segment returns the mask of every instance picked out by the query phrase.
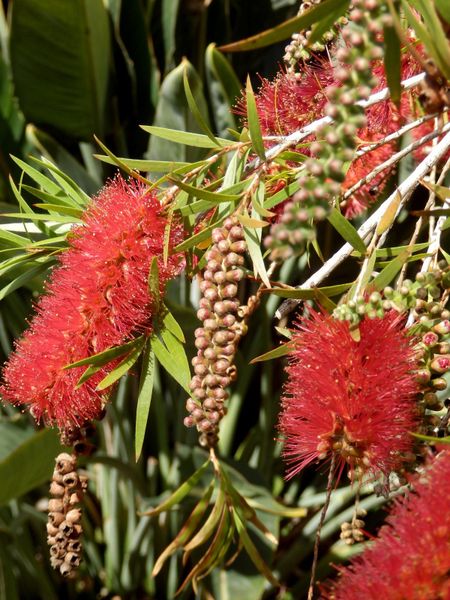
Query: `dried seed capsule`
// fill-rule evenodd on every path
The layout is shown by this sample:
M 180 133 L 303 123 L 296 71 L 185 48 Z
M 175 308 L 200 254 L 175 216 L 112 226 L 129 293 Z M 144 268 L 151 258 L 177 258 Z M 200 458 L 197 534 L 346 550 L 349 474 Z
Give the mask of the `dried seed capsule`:
M 78 509 L 72 509 L 67 512 L 66 516 L 66 520 L 70 525 L 77 524 L 80 522 L 81 518 L 81 510 L 77 508 Z
M 64 486 L 61 485 L 55 481 L 52 481 L 49 492 L 52 496 L 57 497 L 62 497 L 64 494 L 65 490 Z
M 64 508 L 64 504 L 62 499 L 56 498 L 54 498 L 49 500 L 48 505 L 48 511 L 51 513 L 59 513 L 63 512 Z
M 59 473 L 63 475 L 63 474 L 68 473 L 74 470 L 76 462 L 74 457 L 66 453 L 62 453 L 57 456 L 56 461 L 56 469 Z
M 64 486 L 68 489 L 72 489 L 77 486 L 79 481 L 78 478 L 76 471 L 75 471 L 68 473 L 63 476 L 63 482 Z

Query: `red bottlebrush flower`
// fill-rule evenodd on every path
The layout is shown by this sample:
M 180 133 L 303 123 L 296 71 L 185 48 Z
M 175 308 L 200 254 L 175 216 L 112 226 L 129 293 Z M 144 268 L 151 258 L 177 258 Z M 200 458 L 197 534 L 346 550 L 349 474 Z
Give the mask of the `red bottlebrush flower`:
M 418 388 L 413 371 L 417 366 L 411 338 L 407 336 L 401 319 L 395 311 L 391 311 L 383 318 L 371 319 L 365 318 L 360 325 L 360 341 L 355 341 L 350 332 L 348 323 L 336 320 L 330 315 L 313 312 L 310 319 L 303 318 L 293 336 L 293 342 L 279 423 L 279 429 L 285 439 L 284 454 L 289 466 L 288 477 L 292 477 L 313 461 L 328 458 L 333 452 L 337 460 L 337 472 L 341 473 L 345 463 L 349 464 L 353 478 L 355 468 L 376 475 L 382 473 L 386 475 L 401 464 L 403 453 L 411 450 L 412 440 L 409 432 L 415 425 L 415 398 Z
M 263 136 L 285 136 L 322 117 L 324 108 L 327 102 L 327 87 L 342 85 L 335 77 L 333 66 L 329 61 L 321 60 L 315 66 L 305 65 L 300 73 L 296 74 L 281 72 L 271 81 L 263 79 L 255 98 Z M 403 93 L 399 107 L 387 99 L 366 110 L 367 126 L 358 133 L 358 138 L 366 144 L 380 140 L 398 129 L 401 124 L 414 116 L 411 107 L 411 97 Z M 385 170 L 369 183 L 361 186 L 343 205 L 345 216 L 352 218 L 364 211 L 376 198 L 383 189 L 395 166 Z M 382 146 L 353 161 L 343 183 L 343 191 L 347 190 L 373 170 L 376 166 L 385 161 L 395 152 L 395 144 L 391 143 Z M 421 71 L 421 66 L 406 52 L 402 57 L 402 78 L 407 78 Z M 373 64 L 373 72 L 379 81 L 374 93 L 387 86 L 383 63 L 378 61 Z M 244 96 L 237 104 L 236 113 L 246 119 L 246 104 Z M 309 148 L 304 146 L 305 142 L 312 141 L 312 136 L 303 142 L 299 150 L 304 154 L 309 155 Z
M 99 416 L 108 393 L 96 391 L 96 386 L 118 362 L 107 365 L 78 389 L 75 385 L 86 367 L 63 370 L 64 366 L 130 340 L 138 334 L 151 332 L 152 302 L 148 289 L 148 276 L 152 258 L 161 256 L 166 222 L 155 194 L 141 184 L 118 177 L 103 189 L 84 214 L 83 224 L 75 228 L 68 238 L 70 248 L 60 255 L 59 264 L 52 274 L 44 295 L 37 304 L 35 317 L 4 368 L 4 382 L 0 391 L 3 398 L 19 405 L 28 405 L 36 419 L 43 417 L 47 423 L 55 422 L 61 428 L 71 425 L 77 425 Z M 168 280 L 176 275 L 182 266 L 181 255 L 170 256 L 167 266 L 159 259 L 161 293 Z M 179 242 L 180 230 L 174 227 L 171 243 Z
M 376 540 L 364 553 L 352 561 L 350 566 L 342 569 L 338 581 L 321 597 L 336 600 L 377 600 L 381 598 L 388 600 L 449 600 L 450 593 L 450 450 L 445 450 L 438 455 L 424 472 L 417 477 L 413 486 L 414 491 L 396 502 L 388 520 L 388 524 L 382 527 Z

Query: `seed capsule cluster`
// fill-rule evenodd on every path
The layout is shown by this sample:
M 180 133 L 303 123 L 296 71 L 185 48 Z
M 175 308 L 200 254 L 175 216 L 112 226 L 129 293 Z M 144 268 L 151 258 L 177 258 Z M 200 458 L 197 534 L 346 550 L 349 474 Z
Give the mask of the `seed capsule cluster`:
M 226 413 L 225 402 L 229 396 L 226 389 L 237 375 L 233 359 L 236 351 L 239 338 L 245 334 L 247 327 L 243 320 L 249 307 L 241 307 L 238 297 L 238 284 L 243 277 L 244 254 L 246 246 L 241 225 L 234 216 L 226 219 L 222 227 L 215 228 L 212 232 L 212 246 L 206 254 L 207 263 L 200 282 L 201 298 L 197 315 L 203 325 L 195 330 L 195 344 L 198 351 L 192 362 L 195 374 L 191 381 L 192 398 L 188 399 L 186 406 L 189 415 L 183 420 L 187 427 L 196 426 L 200 434 L 199 443 L 205 447 L 213 447 L 217 444 L 219 423 Z
M 333 198 L 339 197 L 342 182 L 345 178 L 345 164 L 353 160 L 356 146 L 357 132 L 366 125 L 364 110 L 357 102 L 368 97 L 378 82 L 372 72 L 372 61 L 382 58 L 384 52 L 378 41 L 382 32 L 384 21 L 390 16 L 382 14 L 386 9 L 385 4 L 374 0 L 355 0 L 349 16 L 349 22 L 342 30 L 342 36 L 347 46 L 337 49 L 336 58 L 340 65 L 335 71 L 335 77 L 339 85 L 329 87 L 326 91 L 329 101 L 325 108 L 325 114 L 333 119 L 332 124 L 322 126 L 317 133 L 317 141 L 310 146 L 311 158 L 305 162 L 305 170 L 299 180 L 301 188 L 285 206 L 279 221 L 272 226 L 265 245 L 272 250 L 270 260 L 283 260 L 302 251 L 306 242 L 315 238 L 313 223 L 322 220 L 328 215 Z
M 348 545 L 352 545 L 357 542 L 364 542 L 364 533 L 362 529 L 365 524 L 363 519 L 367 514 L 367 510 L 360 508 L 358 508 L 351 522 L 345 522 L 341 524 L 341 531 L 340 538 Z
M 48 505 L 47 541 L 50 547 L 51 563 L 52 567 L 59 570 L 62 575 L 66 577 L 73 576 L 75 569 L 80 565 L 82 545 L 80 540 L 82 532 L 80 503 L 87 485 L 87 478 L 77 474 L 76 456 L 61 452 L 57 457 L 50 488 L 50 499 Z
M 285 53 L 283 58 L 285 63 L 287 72 L 300 76 L 300 74 L 295 72 L 299 64 L 311 58 L 311 54 L 324 51 L 326 43 L 332 41 L 336 36 L 338 28 L 335 26 L 323 34 L 322 41 L 318 41 L 310 45 L 309 40 L 312 29 L 308 28 L 302 32 L 293 34 L 290 42 L 285 49 Z M 307 10 L 311 9 L 315 5 L 319 4 L 324 0 L 311 0 L 302 2 L 298 15 L 302 15 Z M 342 25 L 346 23 L 346 20 L 343 16 L 337 23 Z

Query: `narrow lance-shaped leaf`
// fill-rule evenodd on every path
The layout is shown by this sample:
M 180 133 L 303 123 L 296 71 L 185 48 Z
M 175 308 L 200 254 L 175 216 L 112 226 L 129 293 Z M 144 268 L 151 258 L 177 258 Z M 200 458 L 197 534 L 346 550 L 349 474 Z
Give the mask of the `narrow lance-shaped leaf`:
M 208 458 L 199 469 L 198 469 L 163 502 L 160 505 L 145 512 L 141 515 L 155 516 L 161 513 L 169 510 L 174 506 L 182 501 L 193 489 L 200 481 L 210 465 L 210 459 Z
M 143 357 L 136 412 L 135 439 L 135 456 L 137 461 L 141 455 L 148 419 L 150 409 L 153 390 L 154 378 L 154 355 L 150 345 L 148 342 Z
M 224 147 L 230 145 L 230 140 L 215 137 L 214 143 L 207 135 L 189 132 L 156 126 L 146 126 L 142 125 L 141 128 L 152 135 L 176 143 L 195 147 L 208 148 L 214 148 L 217 146 L 217 142 Z
M 219 491 L 213 507 L 204 524 L 192 539 L 184 546 L 185 554 L 184 562 L 186 561 L 188 556 L 194 549 L 203 544 L 212 536 L 216 529 L 219 521 L 224 510 L 226 510 L 225 499 L 225 495 L 222 487 Z
M 366 246 L 354 227 L 336 208 L 332 208 L 330 213 L 327 219 L 340 235 L 357 250 L 364 255 L 366 251 Z
M 233 516 L 240 539 L 251 560 L 257 568 L 267 579 L 272 585 L 279 586 L 279 582 L 274 576 L 272 572 L 261 556 L 247 532 L 245 525 L 236 511 L 233 509 Z
M 107 388 L 117 381 L 119 379 L 126 373 L 127 373 L 137 360 L 142 352 L 145 342 L 145 338 L 146 337 L 142 336 L 142 342 L 136 345 L 128 355 L 121 361 L 119 365 L 104 378 L 97 386 L 97 390 L 102 390 Z
M 263 160 L 265 160 L 265 150 L 261 130 L 255 97 L 253 91 L 250 79 L 248 75 L 246 85 L 246 94 L 247 118 L 250 135 L 253 147 L 258 155 Z
M 187 101 L 190 109 L 199 127 L 207 136 L 214 144 L 220 147 L 220 143 L 216 139 L 208 124 L 203 116 L 200 111 L 193 96 L 189 82 L 188 73 L 188 68 L 189 64 L 184 58 L 185 68 L 183 74 L 183 83 Z
M 153 568 L 152 575 L 154 578 L 160 572 L 165 562 L 176 550 L 184 545 L 193 533 L 204 516 L 209 504 L 214 488 L 214 482 L 213 480 L 200 500 L 196 505 L 176 537 L 163 552 L 158 558 Z
M 164 327 L 159 333 L 160 338 L 155 332 L 151 339 L 152 347 L 156 358 L 168 373 L 190 394 L 189 385 L 191 376 L 188 359 L 187 359 L 183 344 L 173 333 Z
M 64 369 L 68 369 L 75 368 L 86 365 L 102 366 L 113 360 L 130 352 L 137 346 L 141 346 L 145 341 L 144 335 L 124 344 L 110 348 L 101 352 L 85 358 L 65 366 Z
M 395 27 L 391 26 L 384 26 L 384 43 L 385 47 L 384 56 L 384 66 L 391 99 L 394 103 L 398 104 L 401 96 L 401 52 L 400 41 Z
M 342 10 L 343 15 L 349 2 L 346 0 L 325 0 L 319 4 L 314 5 L 299 16 L 294 17 L 273 28 L 264 31 L 241 41 L 235 42 L 219 47 L 222 52 L 231 52 L 252 50 L 270 45 L 287 39 L 293 34 L 310 27 L 328 16 L 330 12 L 335 10 L 338 3 Z

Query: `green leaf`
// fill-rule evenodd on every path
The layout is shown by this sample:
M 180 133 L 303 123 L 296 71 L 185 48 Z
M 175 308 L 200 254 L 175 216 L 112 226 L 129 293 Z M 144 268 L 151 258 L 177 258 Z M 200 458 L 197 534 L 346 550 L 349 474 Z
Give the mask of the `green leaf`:
M 189 62 L 184 58 L 182 62 L 185 66 L 183 74 L 183 83 L 187 101 L 190 109 L 199 127 L 216 146 L 221 147 L 220 143 L 216 139 L 208 124 L 202 114 L 197 105 L 190 86 L 189 79 Z
M 219 225 L 219 222 L 215 222 L 192 236 L 188 238 L 179 244 L 174 248 L 174 252 L 180 252 L 185 251 L 197 245 L 210 237 L 213 229 Z
M 209 137 L 200 133 L 200 129 L 193 116 L 188 106 L 183 83 L 185 69 L 189 68 L 189 79 L 191 91 L 199 111 L 207 121 L 208 107 L 203 92 L 201 80 L 193 66 L 185 61 L 169 72 L 163 81 L 159 93 L 155 116 L 152 127 L 142 127 L 151 134 L 147 154 L 145 158 L 161 160 L 171 160 L 179 162 L 194 162 L 205 158 L 205 148 L 217 148 L 217 142 L 213 143 Z M 225 145 L 229 145 L 230 141 L 225 141 Z M 219 140 L 219 145 L 223 142 Z
M 259 235 L 261 231 L 244 226 L 243 228 L 245 240 L 247 244 L 247 248 L 251 258 L 255 275 L 255 276 L 259 276 L 267 288 L 271 287 L 260 246 L 261 242 Z
M 241 41 L 235 42 L 219 47 L 219 50 L 226 52 L 231 52 L 252 50 L 263 47 L 285 40 L 293 34 L 310 27 L 327 17 L 331 11 L 336 10 L 338 4 L 344 6 L 349 4 L 349 0 L 325 0 L 318 5 L 314 5 L 299 16 L 294 17 L 275 27 L 264 31 Z
M 148 343 L 145 350 L 142 363 L 142 367 L 139 385 L 139 389 L 136 412 L 135 437 L 135 456 L 137 462 L 141 454 L 145 435 L 152 397 L 154 381 L 154 355 L 150 344 Z
M 118 366 L 99 382 L 96 389 L 100 391 L 109 387 L 119 379 L 126 373 L 127 373 L 137 360 L 142 352 L 145 344 L 146 339 L 142 336 L 142 342 L 138 344 L 136 344 L 129 354 L 120 362 Z
M 0 504 L 5 504 L 11 500 L 19 497 L 50 479 L 53 470 L 55 458 L 61 448 L 56 430 L 46 429 L 33 435 L 22 442 L 9 454 L 0 460 L 0 479 L 2 483 L 0 487 Z
M 113 165 L 119 163 L 124 165 L 131 170 L 162 173 L 170 173 L 180 168 L 191 166 L 191 163 L 183 162 L 166 161 L 133 159 L 122 157 L 117 157 L 113 158 L 107 155 L 94 154 L 94 157 L 105 163 Z
M 366 252 L 366 247 L 363 241 L 354 227 L 336 208 L 332 208 L 330 213 L 327 218 L 330 223 L 343 238 L 347 242 L 351 244 L 355 250 L 359 251 L 364 256 Z
M 5 242 L 7 247 L 10 248 L 14 247 L 18 248 L 22 248 L 28 245 L 29 241 L 25 238 L 19 235 L 9 231 L 0 228 L 0 243 Z
M 247 76 L 246 89 L 247 122 L 253 147 L 260 158 L 264 161 L 265 159 L 265 150 L 261 130 L 255 97 L 253 91 L 250 78 L 251 77 Z
M 152 298 L 154 305 L 154 309 L 155 315 L 159 313 L 161 305 L 160 286 L 158 259 L 155 255 L 151 261 L 148 280 L 148 288 L 151 299 Z
M 65 366 L 64 369 L 69 369 L 87 365 L 102 366 L 121 356 L 128 353 L 137 347 L 141 347 L 145 342 L 145 336 L 139 336 L 139 337 L 121 345 L 108 349 Z
M 197 471 L 196 471 L 164 501 L 160 505 L 145 512 L 141 515 L 155 516 L 161 513 L 169 510 L 182 501 L 198 484 L 210 466 L 210 459 L 208 458 Z
M 250 362 L 250 364 L 254 364 L 258 362 L 262 362 L 275 359 L 280 357 L 285 356 L 292 350 L 292 346 L 290 342 L 287 342 L 265 353 L 254 358 Z
M 181 181 L 170 177 L 168 179 L 175 185 L 181 189 L 185 191 L 190 195 L 194 197 L 203 199 L 214 203 L 227 202 L 231 202 L 239 200 L 241 196 L 237 194 L 230 194 L 219 192 L 215 192 L 211 191 L 201 188 L 197 188 Z
M 41 214 L 31 213 L 23 214 L 25 213 L 6 213 L 1 216 L 6 216 L 12 218 L 19 219 L 25 221 L 29 220 L 32 221 L 38 221 L 58 223 L 76 223 L 81 221 L 74 217 L 70 217 L 58 215 Z
M 94 132 L 102 133 L 103 129 L 109 77 L 110 39 L 108 17 L 102 0 L 72 0 L 68 3 L 57 0 L 21 0 L 12 6 L 11 31 L 11 60 L 14 77 L 15 88 L 22 110 L 30 121 L 47 125 L 77 139 L 89 139 Z
M 267 199 L 264 204 L 266 209 L 270 209 L 291 197 L 292 195 L 300 189 L 300 185 L 296 179 L 295 181 L 289 184 L 278 192 L 277 192 L 272 196 Z
M 141 125 L 141 128 L 152 135 L 176 143 L 195 147 L 208 148 L 216 148 L 218 143 L 213 143 L 209 137 L 203 134 L 171 129 L 157 126 L 145 126 Z M 214 139 L 219 141 L 220 146 L 225 147 L 231 144 L 230 140 L 219 138 Z
M 44 157 L 54 165 L 58 165 L 59 169 L 73 180 L 79 187 L 79 191 L 86 194 L 86 199 L 91 195 L 95 194 L 103 183 L 98 173 L 86 167 L 78 160 L 61 144 L 46 132 L 39 129 L 32 124 L 28 124 L 26 130 L 27 141 L 28 139 L 39 154 Z
M 385 287 L 390 284 L 405 263 L 408 258 L 409 254 L 406 250 L 400 254 L 389 263 L 379 274 L 372 282 L 377 290 L 381 290 Z
M 167 559 L 179 548 L 181 548 L 190 537 L 204 516 L 209 504 L 214 488 L 214 481 L 212 481 L 205 493 L 195 507 L 174 540 L 166 548 L 158 558 L 152 572 L 152 576 L 154 577 L 159 573 Z
M 223 511 L 226 510 L 224 489 L 220 488 L 213 507 L 204 524 L 192 539 L 184 547 L 185 552 L 189 553 L 199 546 L 207 542 L 207 541 L 214 533 L 221 518 Z
M 254 229 L 263 228 L 269 225 L 269 223 L 268 222 L 253 218 L 248 216 L 248 215 L 243 214 L 239 214 L 238 213 L 237 218 L 242 225 Z
M 402 4 L 407 20 L 416 33 L 419 39 L 424 45 L 437 67 L 446 78 L 450 80 L 450 46 L 438 16 L 434 8 L 433 3 L 428 0 L 408 0 L 409 4 L 421 15 L 423 22 L 418 20 L 406 1 L 402 0 Z
M 191 375 L 188 361 L 183 344 L 169 329 L 162 329 L 159 333 L 161 340 L 155 332 L 151 339 L 152 348 L 157 359 L 167 372 L 190 394 L 189 383 L 190 385 Z
M 258 569 L 267 579 L 273 585 L 279 587 L 279 583 L 259 553 L 248 534 L 244 523 L 234 509 L 232 511 L 234 521 L 241 541 L 249 556 L 254 564 Z
M 164 310 L 165 312 L 163 320 L 163 324 L 165 328 L 173 334 L 180 342 L 185 343 L 186 340 L 183 331 L 181 327 L 173 315 L 165 305 Z
M 162 0 L 161 5 L 161 16 L 164 45 L 165 54 L 166 70 L 169 70 L 173 65 L 173 59 L 176 47 L 176 28 L 178 16 L 180 0 Z
M 280 297 L 285 298 L 308 300 L 312 300 L 316 298 L 316 291 L 320 291 L 320 293 L 328 297 L 340 295 L 346 291 L 351 287 L 351 283 L 345 283 L 343 284 L 339 284 L 332 286 L 325 286 L 321 288 L 309 288 L 305 289 L 299 288 L 271 288 L 270 292 Z
M 450 444 L 450 436 L 442 437 L 430 436 L 413 432 L 411 432 L 411 435 L 420 440 L 431 443 L 432 444 Z
M 376 235 L 380 236 L 384 233 L 389 230 L 393 223 L 396 217 L 402 198 L 401 194 L 397 190 L 395 197 L 386 210 L 378 223 L 376 230 Z
M 330 30 L 347 11 L 350 5 L 350 0 L 337 0 L 333 8 L 330 7 L 329 13 L 318 21 L 314 26 L 308 39 L 308 46 L 310 46 L 317 42 L 321 41 L 324 34 Z
M 39 185 L 48 193 L 55 196 L 60 193 L 61 189 L 56 183 L 46 176 L 34 168 L 30 165 L 18 158 L 12 155 L 12 160 L 34 181 Z
M 76 217 L 77 220 L 79 220 L 83 214 L 84 211 L 73 207 L 63 206 L 59 204 L 37 203 L 33 205 L 36 207 L 43 210 L 47 210 L 49 213 L 53 211 L 61 214 Z M 51 217 L 55 215 L 50 215 Z
M 26 285 L 33 279 L 44 272 L 48 270 L 51 265 L 53 261 L 37 265 L 33 267 L 29 267 L 25 272 L 21 274 L 12 281 L 0 289 L 0 300 L 2 300 L 8 295 L 17 289 Z
M 384 66 L 391 99 L 395 104 L 399 104 L 402 90 L 401 87 L 401 47 L 399 38 L 396 30 L 394 26 L 386 26 L 383 28 L 384 34 L 384 43 L 385 47 L 384 52 Z
M 447 0 L 434 0 L 434 2 L 436 6 L 438 11 L 445 21 L 450 24 L 450 5 Z
M 222 53 L 217 50 L 214 44 L 210 44 L 206 49 L 205 58 L 205 68 L 209 94 L 213 108 L 213 112 L 216 125 L 216 129 L 220 134 L 229 136 L 228 130 L 236 128 L 236 119 L 231 109 L 235 104 L 241 92 L 241 84 L 231 65 Z
M 142 176 L 137 172 L 130 168 L 129 168 L 127 164 L 123 162 L 110 151 L 101 141 L 98 137 L 94 135 L 94 138 L 97 143 L 106 153 L 111 159 L 112 163 L 116 165 L 129 175 L 148 185 L 153 185 L 150 181 Z

